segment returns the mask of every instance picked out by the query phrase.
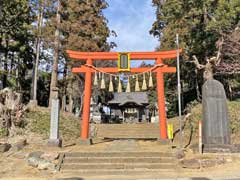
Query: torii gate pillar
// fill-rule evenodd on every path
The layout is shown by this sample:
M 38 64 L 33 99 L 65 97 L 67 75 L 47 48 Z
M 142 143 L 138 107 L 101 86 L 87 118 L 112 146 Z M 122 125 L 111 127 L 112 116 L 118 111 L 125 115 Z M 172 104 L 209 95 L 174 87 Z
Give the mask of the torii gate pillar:
M 92 81 L 92 74 L 90 70 L 85 73 L 85 84 L 84 93 L 85 91 L 84 98 L 83 112 L 82 119 L 83 119 L 82 124 L 81 138 L 84 139 L 88 139 L 89 135 L 89 128 L 90 110 L 91 93 Z M 92 59 L 87 59 L 87 64 L 92 65 Z
M 166 120 L 165 105 L 165 101 L 164 84 L 164 79 L 163 72 L 159 72 L 158 70 L 157 75 L 157 85 L 158 103 L 159 120 L 160 132 L 160 138 L 163 139 L 167 139 L 167 124 Z M 157 60 L 157 64 L 162 64 L 162 59 L 158 58 Z

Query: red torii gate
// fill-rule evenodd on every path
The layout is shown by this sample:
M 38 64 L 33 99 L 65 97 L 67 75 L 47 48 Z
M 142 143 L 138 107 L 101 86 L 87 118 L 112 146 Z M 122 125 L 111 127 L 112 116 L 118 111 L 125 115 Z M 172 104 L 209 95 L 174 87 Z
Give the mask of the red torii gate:
M 84 90 L 85 90 L 84 102 L 82 120 L 82 124 L 81 139 L 89 139 L 89 126 L 90 106 L 92 75 L 96 70 L 90 67 L 93 63 L 94 60 L 117 60 L 119 53 L 115 52 L 79 52 L 70 50 L 66 50 L 68 55 L 71 59 L 86 61 L 87 66 L 83 65 L 80 67 L 76 67 L 72 69 L 72 73 L 85 73 L 85 86 Z M 176 67 L 170 67 L 163 64 L 163 59 L 172 59 L 177 57 L 177 50 L 170 50 L 172 51 L 152 52 L 130 52 L 129 54 L 131 60 L 155 60 L 158 66 L 152 72 L 157 73 L 157 82 L 158 104 L 159 113 L 160 137 L 162 139 L 167 139 L 167 128 L 165 108 L 164 82 L 163 73 L 176 73 Z M 114 67 L 108 67 L 106 68 L 97 68 L 101 71 L 111 73 L 119 73 L 119 69 Z M 143 68 L 130 68 L 129 72 L 134 73 L 138 73 L 145 72 L 151 68 L 145 67 Z M 180 48 L 179 52 L 183 51 Z

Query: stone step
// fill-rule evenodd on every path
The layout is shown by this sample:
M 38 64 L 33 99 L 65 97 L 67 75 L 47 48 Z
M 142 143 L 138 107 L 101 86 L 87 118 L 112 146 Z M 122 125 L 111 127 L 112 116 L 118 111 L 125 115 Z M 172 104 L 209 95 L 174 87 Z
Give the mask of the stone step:
M 96 136 L 97 138 L 110 139 L 146 139 L 144 140 L 149 139 L 159 139 L 159 135 L 140 135 L 136 134 L 130 135 L 132 134 L 127 135 L 117 134 L 113 134 L 107 133 L 109 134 L 100 134 Z
M 97 125 L 99 126 L 95 126 L 97 130 L 113 131 L 114 130 L 124 131 L 124 132 L 128 131 L 132 132 L 130 131 L 145 131 L 145 132 L 153 130 L 154 131 L 159 131 L 159 126 L 131 126 L 133 125 L 125 126 L 121 126 L 117 125 L 111 126 L 105 125 L 101 126 Z
M 115 128 L 111 129 L 97 129 L 97 132 L 105 131 L 106 132 L 133 132 L 131 133 L 136 132 L 140 132 L 147 133 L 154 132 L 158 132 L 160 131 L 158 127 L 158 129 L 150 129 L 152 128 L 146 129 L 139 129 L 141 128 L 137 129 L 122 129 Z
M 159 131 L 159 128 L 147 128 L 145 129 L 141 127 L 137 128 L 117 128 L 113 127 L 112 129 L 105 128 L 101 128 L 97 129 L 98 131 L 103 130 L 107 132 L 120 132 L 118 131 L 125 132 L 127 131 L 132 132 L 137 132 L 135 131 L 144 132 Z
M 121 138 L 144 139 L 155 139 L 159 138 L 160 133 L 159 132 L 159 124 L 152 124 L 148 123 L 150 124 L 95 124 L 90 126 L 96 127 L 94 129 L 96 137 L 103 138 Z
M 117 127 L 115 126 L 120 127 L 131 127 L 129 126 L 134 127 L 141 127 L 139 126 L 144 127 L 155 127 L 160 125 L 157 123 L 135 123 L 129 124 L 131 123 L 126 124 L 128 123 L 122 124 L 109 124 L 105 123 L 107 124 L 90 124 L 95 126 L 98 127 L 110 127 L 112 126 Z
M 78 163 L 80 164 L 72 163 L 63 164 L 61 168 L 64 170 L 77 170 L 82 169 L 80 170 L 87 169 L 170 169 L 170 170 L 175 168 L 176 166 L 175 164 L 171 163 L 100 163 L 102 164 L 96 163 Z
M 132 134 L 137 134 L 135 133 L 142 135 L 150 134 L 151 135 L 160 134 L 158 129 L 158 131 L 151 131 L 153 130 L 145 131 L 147 132 L 141 130 L 137 131 L 120 131 L 116 129 L 114 130 L 107 131 L 101 130 L 103 131 L 97 131 L 98 134 L 109 134 L 107 133 L 116 134 L 121 134 L 125 135 Z
M 70 157 L 173 157 L 173 154 L 170 152 L 67 152 L 69 153 L 65 153 L 65 158 Z
M 113 129 L 115 130 L 98 130 L 97 133 L 98 135 L 103 134 L 110 134 L 114 135 L 119 134 L 127 136 L 128 135 L 137 135 L 135 134 L 142 135 L 158 135 L 158 136 L 160 135 L 159 130 L 155 131 L 150 130 L 148 131 L 144 131 L 140 130 L 134 131 L 131 130 L 127 131 L 128 130 L 124 131 L 121 131 L 117 129 Z
M 172 157 L 89 157 L 66 157 L 63 161 L 64 164 L 69 163 L 166 163 L 170 162 L 174 160 Z
M 122 133 L 126 133 L 127 132 L 132 133 L 136 132 L 144 134 L 145 133 L 155 133 L 161 131 L 159 129 L 155 130 L 152 129 L 146 130 L 137 129 L 133 130 L 132 129 L 130 130 L 131 129 L 127 130 L 116 129 L 118 128 L 110 130 L 108 129 L 109 130 L 100 129 L 96 131 L 99 132 L 109 132 L 114 133 L 115 132 L 116 133 L 121 132 Z
M 146 128 L 151 129 L 149 128 L 155 129 L 159 128 L 159 124 L 93 124 L 95 125 L 90 125 L 98 128 L 108 128 L 112 127 L 121 129 L 126 128 L 136 129 L 139 128 L 144 128 L 142 129 Z
M 73 174 L 75 175 L 79 173 L 80 175 L 84 174 L 89 175 L 128 175 L 145 174 L 149 173 L 150 174 L 163 173 L 170 174 L 174 174 L 176 169 L 177 165 L 175 157 L 170 150 L 165 152 L 161 151 L 152 152 L 146 151 L 147 152 L 141 151 L 116 151 L 102 152 L 104 151 L 96 152 L 66 152 L 61 167 L 61 172 L 68 174 Z
M 62 170 L 61 172 L 65 174 L 72 174 L 75 176 L 80 175 L 93 175 L 91 176 L 100 175 L 143 175 L 150 174 L 165 175 L 169 177 L 170 176 L 174 176 L 176 173 L 174 169 L 86 169 L 82 170 L 79 169 L 75 170 Z
M 134 126 L 141 125 L 154 125 L 158 123 L 150 123 L 148 122 L 144 123 L 140 122 L 138 123 L 102 123 L 99 125 L 136 125 Z
M 144 129 L 140 128 L 136 129 L 138 128 L 134 129 L 121 129 L 117 128 L 111 129 L 107 129 L 99 128 L 101 129 L 97 129 L 97 131 L 113 132 L 119 132 L 117 131 L 122 132 L 129 132 L 127 131 L 132 132 L 144 132 L 142 133 L 146 132 L 144 133 L 151 132 L 159 132 L 159 128 L 153 129 L 152 128 Z
M 135 135 L 144 136 L 158 136 L 161 134 L 157 133 L 152 133 L 154 132 L 148 133 L 140 133 L 136 132 L 132 133 L 124 132 L 126 133 L 122 132 L 113 132 L 115 133 L 109 132 L 106 132 L 102 133 L 96 133 L 99 135 L 120 135 L 124 137 L 131 136 L 137 136 Z
M 160 134 L 159 131 L 160 130 L 155 131 L 151 130 L 145 131 L 147 130 L 142 131 L 144 130 L 121 130 L 116 129 L 112 130 L 98 130 L 97 133 L 105 133 L 103 134 L 108 133 L 117 134 L 119 133 L 124 134 L 122 133 L 127 134 L 125 133 L 130 134 L 136 133 L 141 134 L 145 135 L 143 134 L 156 134 L 156 133 Z
M 105 133 L 103 134 L 109 133 L 116 134 L 120 133 L 118 134 L 127 134 L 125 133 L 129 134 L 133 134 L 136 133 L 144 135 L 145 134 L 160 134 L 159 131 L 160 130 L 153 131 L 155 130 L 147 130 L 149 131 L 143 130 L 145 131 L 141 130 L 123 130 L 115 129 L 113 130 L 99 130 L 97 131 L 98 135 L 100 133 Z

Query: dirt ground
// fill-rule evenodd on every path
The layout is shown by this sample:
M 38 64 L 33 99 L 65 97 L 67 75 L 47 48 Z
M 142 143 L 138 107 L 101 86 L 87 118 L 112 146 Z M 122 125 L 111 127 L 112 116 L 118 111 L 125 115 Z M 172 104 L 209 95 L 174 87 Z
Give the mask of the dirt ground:
M 71 175 L 66 175 L 59 172 L 54 173 L 46 170 L 41 171 L 27 165 L 26 158 L 29 152 L 37 151 L 50 152 L 60 152 L 83 151 L 105 151 L 115 144 L 116 144 L 116 141 L 109 141 L 105 142 L 101 141 L 95 141 L 93 146 L 83 146 L 75 145 L 67 147 L 59 148 L 50 148 L 43 144 L 32 143 L 25 147 L 22 151 L 16 152 L 7 152 L 3 154 L 0 154 L 0 179 L 7 180 L 67 180 L 110 179 L 149 179 L 174 178 L 174 179 L 182 177 L 205 177 L 211 179 L 224 179 L 235 178 L 240 177 L 240 154 L 205 154 L 203 155 L 195 154 L 190 150 L 186 150 L 186 158 L 209 158 L 218 156 L 219 157 L 223 157 L 227 160 L 227 164 L 219 165 L 214 167 L 194 170 L 180 168 L 176 169 L 176 173 L 162 176 L 157 174 L 145 175 L 137 176 L 139 175 L 123 176 L 85 176 L 79 177 L 73 174 Z M 137 149 L 141 151 L 171 151 L 172 149 L 171 145 L 162 145 L 155 141 L 137 141 Z M 69 179 L 70 176 L 73 179 Z

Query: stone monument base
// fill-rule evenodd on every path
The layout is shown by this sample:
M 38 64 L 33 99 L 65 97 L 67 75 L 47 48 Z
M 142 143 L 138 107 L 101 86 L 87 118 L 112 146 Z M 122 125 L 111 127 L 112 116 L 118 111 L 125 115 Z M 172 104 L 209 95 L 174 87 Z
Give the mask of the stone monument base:
M 203 147 L 203 152 L 208 153 L 239 153 L 240 151 L 240 144 L 230 145 L 232 144 L 204 144 Z
M 81 145 L 92 145 L 92 139 L 84 139 L 80 138 L 78 139 L 76 144 Z
M 49 139 L 47 145 L 53 147 L 62 147 L 62 139 Z

